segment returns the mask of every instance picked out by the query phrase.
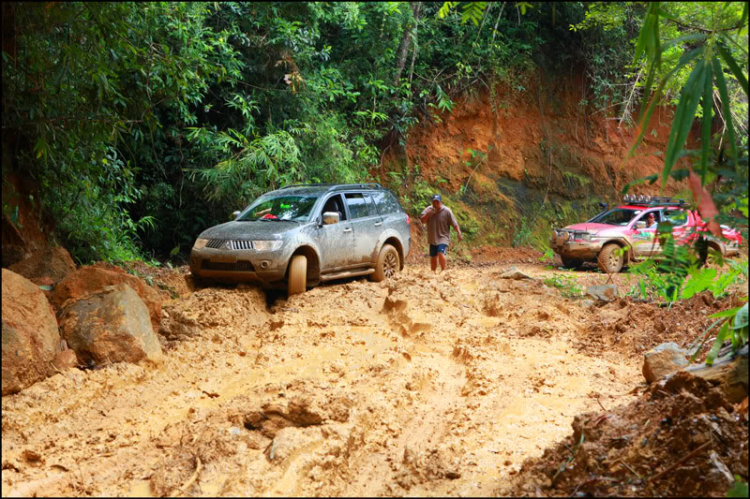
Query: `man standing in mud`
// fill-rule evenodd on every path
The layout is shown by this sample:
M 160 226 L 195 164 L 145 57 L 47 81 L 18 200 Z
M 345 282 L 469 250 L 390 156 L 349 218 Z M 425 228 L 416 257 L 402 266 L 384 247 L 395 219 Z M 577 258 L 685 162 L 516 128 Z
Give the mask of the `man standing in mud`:
M 420 216 L 422 223 L 427 223 L 428 233 L 428 240 L 430 251 L 430 263 L 432 271 L 436 271 L 438 260 L 442 271 L 445 271 L 447 265 L 445 253 L 450 241 L 450 226 L 454 227 L 457 232 L 458 240 L 462 241 L 462 234 L 458 223 L 450 208 L 442 204 L 442 200 L 441 195 L 435 194 L 432 198 L 432 206 L 427 206 Z

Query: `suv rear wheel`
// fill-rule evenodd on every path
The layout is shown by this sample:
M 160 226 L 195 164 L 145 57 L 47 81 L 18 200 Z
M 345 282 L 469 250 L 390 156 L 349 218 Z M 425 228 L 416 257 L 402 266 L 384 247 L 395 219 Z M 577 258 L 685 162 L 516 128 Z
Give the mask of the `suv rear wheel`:
M 303 255 L 296 255 L 292 257 L 289 267 L 287 292 L 288 290 L 288 296 L 296 294 L 304 293 L 306 289 L 307 265 L 307 258 Z
M 379 254 L 374 273 L 370 275 L 370 279 L 374 282 L 380 282 L 386 278 L 392 277 L 400 271 L 400 258 L 397 250 L 391 244 L 384 244 Z
M 622 268 L 624 264 L 624 253 L 617 251 L 621 249 L 619 245 L 612 243 L 604 246 L 604 247 L 599 254 L 597 260 L 599 267 L 604 273 L 618 273 Z

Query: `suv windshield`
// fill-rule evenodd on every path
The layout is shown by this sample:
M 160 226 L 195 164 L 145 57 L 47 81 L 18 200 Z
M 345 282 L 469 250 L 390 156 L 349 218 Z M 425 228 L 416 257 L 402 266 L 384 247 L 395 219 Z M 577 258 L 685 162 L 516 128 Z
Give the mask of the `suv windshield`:
M 288 221 L 303 222 L 308 220 L 314 205 L 319 196 L 283 195 L 271 197 L 262 196 L 255 201 L 236 221 Z
M 627 226 L 634 217 L 642 212 L 642 210 L 620 208 L 616 208 L 596 216 L 590 220 L 590 223 L 597 223 L 618 226 Z

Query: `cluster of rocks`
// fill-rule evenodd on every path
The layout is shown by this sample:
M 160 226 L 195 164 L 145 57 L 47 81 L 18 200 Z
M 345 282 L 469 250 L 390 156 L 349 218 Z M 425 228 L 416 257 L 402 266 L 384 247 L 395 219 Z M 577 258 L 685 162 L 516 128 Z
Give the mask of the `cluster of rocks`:
M 157 334 L 161 317 L 161 294 L 136 277 L 120 269 L 112 270 L 91 266 L 76 267 L 68 252 L 64 248 L 56 247 L 40 251 L 2 271 L 2 395 L 13 394 L 62 370 L 75 367 L 92 368 L 118 362 L 159 364 L 164 355 Z

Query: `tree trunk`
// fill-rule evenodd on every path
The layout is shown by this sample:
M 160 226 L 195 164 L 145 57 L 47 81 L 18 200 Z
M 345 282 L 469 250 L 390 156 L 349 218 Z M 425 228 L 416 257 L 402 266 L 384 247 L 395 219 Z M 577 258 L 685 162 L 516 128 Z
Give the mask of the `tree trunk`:
M 421 6 L 421 2 L 414 2 L 412 5 L 413 19 L 407 22 L 402 40 L 397 51 L 397 59 L 396 72 L 393 84 L 396 86 L 398 84 L 406 62 L 408 51 L 416 24 L 418 20 Z
M 415 61 L 417 57 L 418 53 L 418 22 L 414 29 L 413 51 L 410 65 L 409 78 L 409 83 L 411 84 L 413 76 Z

